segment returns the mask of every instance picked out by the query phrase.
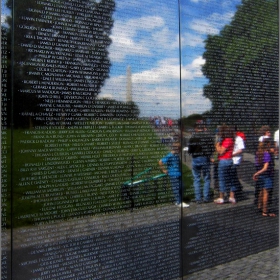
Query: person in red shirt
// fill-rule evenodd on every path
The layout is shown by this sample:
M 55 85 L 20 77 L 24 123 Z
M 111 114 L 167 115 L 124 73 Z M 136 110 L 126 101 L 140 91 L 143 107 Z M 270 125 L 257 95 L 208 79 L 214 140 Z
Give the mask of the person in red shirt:
M 220 138 L 216 145 L 216 150 L 218 154 L 218 158 L 219 162 L 218 166 L 219 188 L 220 194 L 218 198 L 213 201 L 218 204 L 224 204 L 224 197 L 228 192 L 230 190 L 229 202 L 236 203 L 235 196 L 235 187 L 233 184 L 233 180 L 231 180 L 232 174 L 232 164 L 233 166 L 232 156 L 234 145 L 235 132 L 231 127 L 226 125 L 222 125 L 219 130 L 219 134 Z

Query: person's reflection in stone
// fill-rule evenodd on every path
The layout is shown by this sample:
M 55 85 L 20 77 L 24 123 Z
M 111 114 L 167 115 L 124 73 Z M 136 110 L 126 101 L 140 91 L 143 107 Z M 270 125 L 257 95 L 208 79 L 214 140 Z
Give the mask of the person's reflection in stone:
M 189 207 L 189 205 L 183 202 L 182 201 L 182 194 L 183 190 L 182 183 L 182 179 L 180 167 L 180 159 L 179 155 L 180 149 L 180 142 L 176 142 L 172 144 L 172 149 L 170 153 L 169 153 L 159 161 L 159 165 L 163 173 L 167 174 L 169 177 L 173 193 L 174 194 L 175 204 L 176 205 L 180 207 Z
M 270 154 L 271 142 L 268 138 L 260 142 L 256 153 L 256 157 L 255 161 L 257 172 L 253 176 L 253 180 L 260 182 L 258 185 L 260 189 L 259 193 L 258 202 L 258 209 L 262 212 L 262 216 L 267 217 L 276 217 L 275 213 L 270 212 L 268 208 L 269 195 L 271 190 L 273 189 L 273 174 L 274 172 L 273 167 L 273 162 L 272 164 L 273 159 Z
M 211 178 L 210 171 L 210 166 L 211 164 L 210 159 L 214 151 L 213 138 L 206 130 L 205 126 L 202 124 L 195 124 L 195 131 L 192 135 L 189 141 L 188 149 L 188 153 L 192 156 L 192 170 L 193 178 L 194 182 L 195 198 L 192 202 L 201 203 L 206 203 L 210 201 L 210 182 Z M 204 182 L 203 189 L 203 199 L 201 193 L 201 181 L 202 177 Z
M 220 140 L 216 145 L 216 150 L 218 154 L 219 163 L 218 167 L 219 185 L 220 193 L 218 198 L 213 201 L 217 204 L 223 204 L 225 201 L 225 197 L 230 189 L 229 202 L 234 204 L 236 203 L 235 196 L 235 192 L 236 188 L 232 179 L 232 166 L 233 164 L 232 155 L 234 147 L 234 142 L 235 134 L 232 128 L 226 125 L 222 125 L 219 130 Z

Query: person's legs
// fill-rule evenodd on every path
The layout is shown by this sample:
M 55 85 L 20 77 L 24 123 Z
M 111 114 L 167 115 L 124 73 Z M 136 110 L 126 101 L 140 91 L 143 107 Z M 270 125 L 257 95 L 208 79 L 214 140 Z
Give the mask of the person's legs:
M 192 163 L 192 169 L 193 179 L 193 183 L 195 194 L 195 199 L 196 201 L 200 201 L 201 199 L 201 173 L 202 167 L 200 159 L 200 157 L 196 158 L 193 158 Z
M 235 193 L 237 189 L 237 184 L 238 179 L 237 174 L 237 165 L 232 164 L 229 168 L 229 180 L 228 184 L 230 185 L 230 193 L 229 202 L 234 203 L 236 203 L 235 197 Z
M 270 194 L 273 188 L 273 181 L 272 177 L 268 176 L 263 176 L 263 186 L 264 196 L 267 196 L 263 199 L 266 200 L 266 205 L 263 206 L 263 212 L 268 213 L 271 211 L 271 205 Z
M 220 194 L 219 199 L 214 201 L 216 203 L 222 203 L 225 201 L 220 201 L 224 199 L 224 195 L 227 193 L 231 178 L 231 170 L 232 160 L 221 160 L 220 159 L 218 168 L 219 182 Z
M 203 178 L 204 180 L 203 196 L 203 200 L 205 201 L 209 201 L 210 197 L 209 198 L 210 184 L 211 177 L 210 172 L 210 161 L 209 159 L 205 157 L 205 161 L 202 167 Z
M 241 172 L 238 170 L 241 170 L 240 165 L 236 164 L 233 165 L 233 166 L 235 169 L 236 174 L 235 175 L 235 186 L 236 190 L 235 193 L 235 197 L 237 200 L 241 200 L 243 195 L 243 187 L 239 180 L 239 175 L 237 175 Z
M 262 191 L 263 193 L 262 200 L 263 198 L 262 203 L 263 207 L 262 210 L 263 208 L 263 213 L 267 214 L 266 213 L 268 212 L 267 209 L 268 211 L 267 207 L 268 197 L 268 193 L 267 189 L 263 189 Z
M 219 184 L 220 198 L 223 198 L 223 196 L 226 191 L 226 166 L 227 168 L 226 161 L 224 160 L 220 160 L 219 163 L 218 168 L 218 172 Z
M 261 191 L 263 190 L 259 191 L 258 204 L 258 208 L 261 212 L 263 208 L 263 191 Z
M 218 174 L 218 162 L 214 162 L 216 163 L 213 163 L 213 170 L 214 168 L 213 172 L 214 182 L 214 187 L 218 189 L 219 189 L 219 186 L 218 177 L 219 179 Z
M 169 177 L 170 179 L 171 185 L 175 201 L 176 204 L 180 204 L 182 202 L 181 189 L 181 182 L 180 177 L 169 176 L 171 177 Z
M 233 167 L 232 161 L 228 160 L 226 160 L 227 163 L 226 164 L 225 171 L 224 169 L 225 175 L 226 187 L 226 191 L 227 195 L 230 191 L 235 191 L 235 187 L 232 184 L 232 178 L 233 180 L 232 173 L 232 165 Z

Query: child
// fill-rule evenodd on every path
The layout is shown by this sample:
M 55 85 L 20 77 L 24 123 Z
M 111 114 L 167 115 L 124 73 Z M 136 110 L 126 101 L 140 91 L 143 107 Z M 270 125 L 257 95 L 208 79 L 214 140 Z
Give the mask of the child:
M 269 153 L 270 149 L 270 139 L 264 139 L 263 142 L 259 142 L 258 149 L 256 153 L 256 166 L 257 172 L 253 176 L 253 180 L 258 181 L 260 190 L 258 198 L 258 209 L 262 211 L 262 216 L 267 217 L 273 217 L 277 216 L 273 213 L 268 212 L 268 206 L 269 194 L 273 187 L 273 165 L 272 163 L 273 159 Z
M 168 175 L 170 180 L 172 189 L 175 199 L 175 203 L 177 206 L 188 207 L 190 206 L 182 201 L 182 183 L 180 167 L 180 159 L 179 154 L 180 144 L 176 142 L 177 143 L 173 143 L 172 147 L 172 151 L 159 161 L 160 169 L 161 167 L 162 172 Z

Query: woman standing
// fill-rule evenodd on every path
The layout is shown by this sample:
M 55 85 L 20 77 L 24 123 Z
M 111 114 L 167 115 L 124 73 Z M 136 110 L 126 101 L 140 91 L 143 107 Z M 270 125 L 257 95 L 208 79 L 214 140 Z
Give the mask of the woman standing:
M 273 217 L 277 216 L 273 213 L 268 212 L 268 206 L 269 194 L 273 187 L 273 159 L 269 153 L 270 149 L 270 139 L 264 139 L 263 142 L 260 142 L 256 154 L 256 166 L 257 172 L 253 176 L 253 180 L 258 181 L 260 190 L 258 198 L 258 208 L 262 213 L 263 217 Z
M 220 140 L 216 144 L 216 150 L 218 154 L 218 158 L 219 162 L 218 166 L 219 188 L 220 193 L 218 198 L 213 201 L 218 204 L 224 204 L 224 197 L 228 192 L 230 190 L 229 202 L 236 203 L 235 196 L 234 191 L 235 193 L 235 186 L 231 183 L 233 183 L 232 176 L 232 167 L 233 163 L 232 156 L 234 145 L 234 132 L 232 128 L 225 125 L 221 125 L 219 132 Z

